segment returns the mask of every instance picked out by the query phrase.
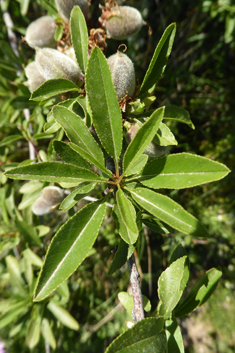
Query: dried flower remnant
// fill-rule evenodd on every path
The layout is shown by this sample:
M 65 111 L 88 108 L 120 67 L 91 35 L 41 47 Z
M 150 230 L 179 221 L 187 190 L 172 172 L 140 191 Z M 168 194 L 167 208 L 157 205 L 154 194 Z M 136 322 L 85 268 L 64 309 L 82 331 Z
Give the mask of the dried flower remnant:
M 118 99 L 119 100 L 120 100 L 127 95 L 131 96 L 134 94 L 136 82 L 134 66 L 131 60 L 127 55 L 122 53 L 118 51 L 117 53 L 113 55 L 108 58 L 108 62 L 111 72 L 112 78 L 117 95 Z
M 29 45 L 33 48 L 55 48 L 57 44 L 57 42 L 54 38 L 55 33 L 56 29 L 56 24 L 53 18 L 49 16 L 42 16 L 30 24 L 27 29 L 25 39 Z
M 131 36 L 137 33 L 146 22 L 143 19 L 139 11 L 133 7 L 127 6 L 114 6 L 109 8 L 107 3 L 106 6 L 102 8 L 102 14 L 100 18 L 101 23 L 106 29 L 107 33 L 112 39 L 121 40 L 126 39 Z
M 67 21 L 70 19 L 70 15 L 72 10 L 74 6 L 78 5 L 86 18 L 88 17 L 89 7 L 88 1 L 86 0 L 56 0 L 56 5 L 59 12 L 62 18 L 66 21 Z
M 89 42 L 88 43 L 89 50 L 91 53 L 91 50 L 95 47 L 93 46 L 98 46 L 103 52 L 106 47 L 107 46 L 106 41 L 107 36 L 104 30 L 105 29 L 100 28 L 94 29 L 94 28 L 90 30 Z
M 72 59 L 66 55 L 62 53 L 57 50 L 46 48 L 42 49 L 38 49 L 36 55 L 36 61 L 39 71 L 46 80 L 53 79 L 57 79 L 61 78 L 69 80 L 81 86 L 82 82 L 80 79 L 81 75 L 81 71 L 77 63 Z

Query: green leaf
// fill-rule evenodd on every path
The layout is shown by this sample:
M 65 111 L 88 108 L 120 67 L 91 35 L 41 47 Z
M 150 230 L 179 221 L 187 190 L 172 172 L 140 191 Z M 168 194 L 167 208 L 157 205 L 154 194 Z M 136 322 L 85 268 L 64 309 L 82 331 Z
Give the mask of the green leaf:
M 82 186 L 77 189 L 73 190 L 61 203 L 59 208 L 63 211 L 67 211 L 77 204 L 79 200 L 85 197 L 90 191 L 94 189 L 97 184 L 98 183 L 93 183 L 85 186 Z
M 47 306 L 48 310 L 50 310 L 57 319 L 65 326 L 70 328 L 74 330 L 78 330 L 79 328 L 79 324 L 68 311 L 59 305 L 54 301 L 51 300 Z
M 128 244 L 132 244 L 135 243 L 138 237 L 138 229 L 136 223 L 136 215 L 135 210 L 132 204 L 128 199 L 121 189 L 119 189 L 116 194 L 117 205 L 118 207 L 120 217 L 119 222 L 120 223 L 126 228 L 126 232 L 125 232 L 128 236 L 128 238 L 123 238 Z
M 140 88 L 139 95 L 142 95 L 154 86 L 164 71 L 166 66 L 167 60 L 170 54 L 172 47 L 176 30 L 176 25 L 177 24 L 173 23 L 167 27 L 156 48 L 148 69 L 145 76 L 142 84 Z
M 186 153 L 182 153 L 178 154 L 174 154 L 156 159 L 148 163 L 145 167 L 142 173 L 143 180 L 141 180 L 141 183 L 150 188 L 159 188 L 180 189 L 194 186 L 210 182 L 224 178 L 229 173 L 229 169 L 225 165 L 203 157 Z
M 186 124 L 193 129 L 195 129 L 195 127 L 190 118 L 188 111 L 180 107 L 173 105 L 169 106 L 166 106 L 165 108 L 164 119 L 169 119 L 178 121 L 182 123 Z
M 176 319 L 175 318 L 172 320 L 166 320 L 165 323 L 166 330 L 167 344 L 167 348 L 166 352 L 169 353 L 183 353 L 185 352 L 184 348 L 184 344 L 180 328 L 178 324 Z
M 166 338 L 164 330 L 164 318 L 147 318 L 138 322 L 130 329 L 126 331 L 115 339 L 110 345 L 104 353 L 143 353 L 141 352 L 150 353 L 164 353 L 166 346 Z
M 20 233 L 20 234 L 25 241 L 25 242 L 30 244 L 31 245 L 41 246 L 41 241 L 37 234 L 37 233 L 33 226 L 24 221 L 16 220 L 15 223 L 17 228 Z
M 79 6 L 74 6 L 72 11 L 71 13 L 70 22 L 71 36 L 72 44 L 74 49 L 78 64 L 81 69 L 81 71 L 82 71 L 84 75 L 87 67 L 88 57 L 88 33 L 85 19 L 83 14 Z
M 119 241 L 117 252 L 116 250 L 115 255 L 109 269 L 108 274 L 109 275 L 111 275 L 123 266 L 124 266 L 127 261 L 130 257 L 134 251 L 135 247 L 136 246 L 128 244 L 122 239 L 120 239 L 120 243 Z
M 8 136 L 2 139 L 2 141 L 0 143 L 0 147 L 2 147 L 6 145 L 11 144 L 11 143 L 20 139 L 21 139 L 25 138 L 21 135 L 10 135 L 12 136 Z
M 7 270 L 10 275 L 11 284 L 14 286 L 14 289 L 17 289 L 18 292 L 22 294 L 20 295 L 27 295 L 27 292 L 25 288 L 24 281 L 21 275 L 19 263 L 17 259 L 13 256 L 12 255 L 8 255 L 5 259 L 7 267 Z
M 222 275 L 222 271 L 218 269 L 212 268 L 203 275 L 197 282 L 194 286 L 189 294 L 175 311 L 175 316 L 178 317 L 184 316 L 195 310 L 196 308 L 200 306 L 207 301 L 212 294 L 216 288 L 218 282 Z
M 170 129 L 164 123 L 160 123 L 159 129 L 156 135 L 153 140 L 156 143 L 161 146 L 177 145 L 178 143 Z
M 77 183 L 91 181 L 102 181 L 102 179 L 96 174 L 86 169 L 78 167 L 74 165 L 65 163 L 57 162 L 43 162 L 41 163 L 33 164 L 21 167 L 14 168 L 10 170 L 5 173 L 7 176 L 13 179 L 26 180 L 35 180 L 51 182 L 66 182 Z
M 122 147 L 122 120 L 121 111 L 119 106 L 115 89 L 112 80 L 110 69 L 106 59 L 102 52 L 98 47 L 94 47 L 89 60 L 85 79 L 86 85 L 86 89 L 92 113 L 92 117 L 95 128 L 99 138 L 103 146 L 108 153 L 115 161 L 115 165 L 118 166 L 118 158 L 120 155 Z
M 41 322 L 41 317 L 39 316 L 35 317 L 34 317 L 30 320 L 26 335 L 25 339 L 27 346 L 31 349 L 33 349 L 38 343 L 40 338 Z
M 0 329 L 1 329 L 10 324 L 12 325 L 13 321 L 20 318 L 28 309 L 27 303 L 24 301 L 20 301 L 18 307 L 14 307 L 14 308 L 9 310 L 2 315 L 0 317 Z
M 131 167 L 134 163 L 140 156 L 145 150 L 149 144 L 152 140 L 158 129 L 164 114 L 164 107 L 163 107 L 154 111 L 154 112 L 151 116 L 141 127 L 136 134 L 134 138 L 129 145 L 125 153 L 123 161 L 123 168 L 124 174 L 127 169 Z
M 72 149 L 73 149 L 83 157 L 96 166 L 102 170 L 108 175 L 110 176 L 112 175 L 110 171 L 106 170 L 105 165 L 103 153 L 101 149 L 95 140 L 85 124 L 81 118 L 71 111 L 64 107 L 56 106 L 53 110 L 53 114 L 55 119 L 62 127 L 71 141 L 70 145 Z
M 56 342 L 52 329 L 48 320 L 49 319 L 43 318 L 41 325 L 41 331 L 44 338 L 44 340 L 48 342 L 52 348 L 53 349 L 57 348 L 56 347 Z
M 39 1 L 41 6 L 47 10 L 50 15 L 51 13 L 51 15 L 56 17 L 57 15 L 58 17 L 58 11 L 54 5 L 47 0 L 41 0 Z
M 55 120 L 52 115 L 52 113 L 49 113 L 51 114 L 47 117 L 47 121 L 44 125 L 44 132 L 49 134 L 57 132 L 61 127 L 60 124 L 58 124 Z
M 58 23 L 57 21 L 57 26 L 54 37 L 56 41 L 59 41 L 62 37 L 65 25 L 63 22 Z
M 52 79 L 46 81 L 38 88 L 33 92 L 30 99 L 36 101 L 40 101 L 45 100 L 54 96 L 64 93 L 72 91 L 80 91 L 80 88 L 72 82 L 68 80 L 64 79 Z
M 59 230 L 54 237 L 51 243 L 46 256 L 45 261 L 40 274 L 35 293 L 35 301 L 39 301 L 42 300 L 52 292 L 61 283 L 71 275 L 81 263 L 95 242 L 100 227 L 105 214 L 106 205 L 96 202 L 87 205 L 67 221 Z
M 85 160 L 77 153 L 66 143 L 61 141 L 55 140 L 53 142 L 53 146 L 55 151 L 60 157 L 64 162 L 73 164 L 74 165 L 84 168 L 88 170 L 91 170 L 91 168 L 87 161 Z
M 207 236 L 207 232 L 205 228 L 200 223 L 198 220 L 186 211 L 177 203 L 166 196 L 157 193 L 151 190 L 144 188 L 137 188 L 130 191 L 134 200 L 142 207 L 150 213 L 164 222 L 168 224 L 175 229 L 186 234 L 192 234 L 195 236 L 203 237 Z
M 159 315 L 164 317 L 165 320 L 171 318 L 171 313 L 178 303 L 182 295 L 185 286 L 189 277 L 189 272 L 188 267 L 187 256 L 183 256 L 174 262 L 163 272 L 159 278 L 158 283 L 158 294 L 160 302 L 159 301 L 158 311 Z M 185 278 L 185 273 L 187 274 L 187 278 Z M 181 284 L 183 280 L 183 285 Z
M 130 164 L 125 173 L 126 177 L 127 176 L 135 174 L 140 174 L 146 164 L 148 160 L 148 156 L 144 154 L 143 154 L 132 164 Z

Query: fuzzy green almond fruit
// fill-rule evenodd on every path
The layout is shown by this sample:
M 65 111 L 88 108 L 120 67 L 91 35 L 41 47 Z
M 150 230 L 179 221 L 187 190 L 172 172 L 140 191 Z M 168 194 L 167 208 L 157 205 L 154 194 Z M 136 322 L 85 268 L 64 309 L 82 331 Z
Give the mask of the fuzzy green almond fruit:
M 150 157 L 155 158 L 163 156 L 169 153 L 169 146 L 163 146 L 157 145 L 155 142 L 151 142 L 143 153 L 149 156 Z M 131 124 L 127 132 L 125 137 L 128 144 L 133 140 L 136 134 L 140 128 L 142 126 L 137 123 L 133 123 L 135 124 Z
M 111 72 L 112 78 L 116 92 L 118 100 L 122 99 L 127 93 L 130 97 L 134 94 L 136 83 L 135 73 L 134 66 L 131 60 L 127 55 L 122 53 L 118 51 L 117 53 L 111 56 L 107 59 Z
M 34 60 L 33 62 L 29 63 L 25 68 L 25 73 L 28 79 L 28 81 L 24 83 L 29 89 L 31 93 L 34 91 L 41 85 L 45 82 L 45 79 L 41 74 L 38 69 L 37 64 Z
M 53 79 L 60 79 L 60 78 L 69 80 L 73 82 L 78 85 L 81 85 L 82 83 L 80 79 L 81 75 L 81 71 L 77 63 L 72 59 L 66 55 L 62 53 L 57 50 L 48 48 L 42 49 L 37 49 L 36 57 L 36 61 L 38 69 L 41 74 L 46 80 Z
M 89 5 L 87 0 L 55 0 L 57 8 L 62 18 L 66 21 L 67 21 L 70 19 L 70 15 L 72 10 L 74 6 L 78 5 L 83 13 L 84 17 L 88 18 Z
M 42 16 L 30 24 L 27 29 L 25 39 L 31 48 L 56 48 L 57 44 L 57 42 L 54 38 L 55 33 L 56 29 L 56 24 L 53 18 L 49 16 Z
M 74 49 L 75 48 L 71 47 L 67 49 L 64 51 L 64 54 L 69 57 L 74 61 L 77 63 L 77 61 Z
M 137 33 L 145 23 L 139 11 L 133 7 L 127 6 L 115 6 L 110 9 L 110 13 L 107 13 L 107 9 L 101 16 L 101 20 L 106 28 L 107 33 L 112 39 L 119 40 L 127 39 L 129 37 Z

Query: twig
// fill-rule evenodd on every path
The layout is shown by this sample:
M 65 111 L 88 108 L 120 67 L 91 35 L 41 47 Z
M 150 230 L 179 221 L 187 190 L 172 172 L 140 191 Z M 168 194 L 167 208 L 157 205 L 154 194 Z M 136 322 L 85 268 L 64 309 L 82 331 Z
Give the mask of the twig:
M 130 274 L 130 281 L 132 289 L 133 299 L 134 303 L 134 307 L 132 312 L 133 318 L 133 322 L 137 322 L 143 319 L 144 319 L 144 309 L 142 295 L 140 285 L 140 277 L 135 263 L 135 259 L 133 253 L 128 261 L 128 267 Z
M 147 247 L 148 259 L 148 266 L 149 282 L 149 297 L 153 296 L 152 295 L 152 259 L 150 243 L 149 239 L 148 230 L 145 226 L 144 228 L 144 232 L 146 240 Z

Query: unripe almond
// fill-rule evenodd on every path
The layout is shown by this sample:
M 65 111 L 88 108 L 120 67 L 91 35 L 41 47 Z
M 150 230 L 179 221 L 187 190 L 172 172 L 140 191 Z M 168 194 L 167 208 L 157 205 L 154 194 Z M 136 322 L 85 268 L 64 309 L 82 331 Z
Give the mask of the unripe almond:
M 151 157 L 155 158 L 163 156 L 169 153 L 169 146 L 162 146 L 158 145 L 154 142 L 150 142 L 150 143 L 146 149 L 143 153 Z M 134 138 L 141 126 L 141 124 L 135 123 L 136 124 L 131 124 L 131 125 L 127 132 L 126 136 L 126 140 L 128 143 L 129 144 Z
M 110 9 L 111 13 L 109 18 L 105 21 L 105 25 L 107 33 L 110 37 L 117 40 L 121 40 L 126 39 L 131 36 L 137 33 L 145 23 L 139 11 L 133 7 L 127 6 L 115 6 Z
M 113 55 L 108 58 L 108 63 L 110 68 L 115 89 L 117 94 L 118 100 L 122 98 L 128 93 L 129 97 L 133 95 L 135 90 L 135 82 L 136 84 L 134 66 L 132 62 L 127 55 L 120 52 L 117 52 L 117 53 Z
M 24 84 L 27 85 L 29 88 L 30 92 L 32 92 L 38 88 L 39 86 L 45 82 L 45 78 L 41 75 L 37 67 L 37 63 L 34 61 L 30 63 L 25 67 L 25 72 L 28 79 L 28 81 Z
M 49 16 L 42 16 L 30 24 L 27 29 L 25 39 L 32 48 L 44 48 L 46 47 L 51 48 L 55 48 L 57 44 L 57 42 L 54 38 L 55 33 L 56 29 L 56 24 L 53 18 Z
M 64 54 L 69 57 L 74 61 L 77 63 L 77 61 L 74 49 L 75 48 L 71 47 L 67 49 L 64 51 Z
M 72 10 L 74 6 L 78 5 L 86 18 L 87 18 L 88 14 L 89 7 L 88 2 L 87 0 L 55 0 L 57 8 L 60 13 L 60 14 L 65 21 L 67 21 L 70 19 L 70 15 Z
M 58 187 L 53 186 L 50 186 L 46 187 L 42 190 L 41 195 L 34 203 L 32 207 L 32 212 L 37 215 L 43 215 L 48 213 L 53 210 L 54 207 L 59 204 L 63 200 L 64 196 L 64 190 Z
M 80 79 L 81 71 L 77 63 L 74 62 L 71 58 L 64 54 L 54 49 L 46 48 L 42 49 L 38 49 L 36 55 L 36 61 L 38 69 L 41 74 L 46 80 L 53 79 L 57 79 L 61 78 L 69 80 L 77 84 L 81 83 Z

